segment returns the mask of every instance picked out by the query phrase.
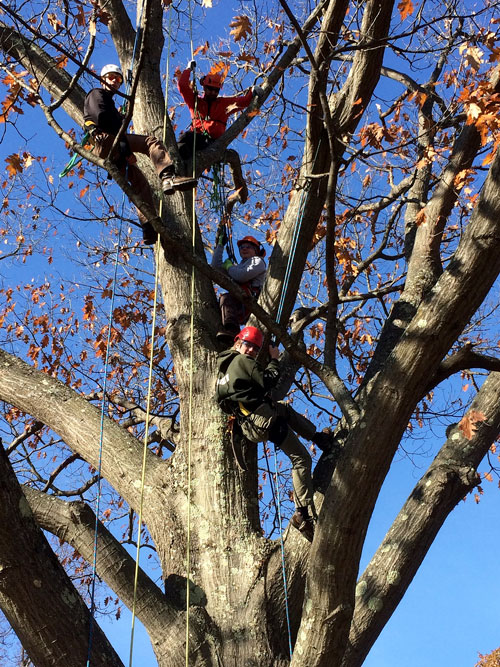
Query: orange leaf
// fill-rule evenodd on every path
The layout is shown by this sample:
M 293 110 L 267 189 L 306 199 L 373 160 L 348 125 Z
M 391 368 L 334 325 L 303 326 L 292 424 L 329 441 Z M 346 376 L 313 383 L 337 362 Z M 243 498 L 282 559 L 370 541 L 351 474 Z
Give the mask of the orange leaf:
M 419 212 L 416 217 L 415 222 L 417 226 L 418 226 L 425 223 L 427 219 L 427 215 L 425 211 L 425 207 L 419 211 Z
M 230 34 L 234 36 L 234 41 L 238 41 L 247 37 L 252 33 L 251 23 L 249 18 L 244 15 L 240 15 L 235 17 L 233 21 L 230 24 L 231 29 Z
M 21 164 L 21 159 L 19 154 L 12 154 L 6 158 L 5 161 L 7 164 L 7 171 L 10 177 L 16 176 L 16 173 L 20 173 L 24 170 Z
M 414 12 L 414 6 L 411 0 L 400 0 L 397 6 L 401 16 L 401 20 L 404 20 Z
M 204 54 L 208 51 L 209 47 L 209 42 L 207 41 L 206 40 L 205 44 L 201 45 L 194 50 L 193 55 L 194 56 L 200 53 Z
M 486 420 L 486 416 L 481 412 L 472 410 L 464 416 L 459 423 L 459 428 L 466 439 L 471 440 L 475 434 L 477 430 L 479 423 Z

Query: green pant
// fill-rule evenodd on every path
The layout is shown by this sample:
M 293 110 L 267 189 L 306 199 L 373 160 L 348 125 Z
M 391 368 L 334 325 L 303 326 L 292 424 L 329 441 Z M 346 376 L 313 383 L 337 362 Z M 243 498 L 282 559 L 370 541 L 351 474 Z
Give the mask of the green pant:
M 242 432 L 248 440 L 255 443 L 271 439 L 290 459 L 292 466 L 292 479 L 294 491 L 294 499 L 296 507 L 310 507 L 314 516 L 312 476 L 311 478 L 312 461 L 310 455 L 295 433 L 306 439 L 311 440 L 316 431 L 315 425 L 284 402 L 278 402 L 273 404 L 263 403 L 254 411 L 245 417 L 241 425 Z M 278 431 L 279 437 L 275 438 Z

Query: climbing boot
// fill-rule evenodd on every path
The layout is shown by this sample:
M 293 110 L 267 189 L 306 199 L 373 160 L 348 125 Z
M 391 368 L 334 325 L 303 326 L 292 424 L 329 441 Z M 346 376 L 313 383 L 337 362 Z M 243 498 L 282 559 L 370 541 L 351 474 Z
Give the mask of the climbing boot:
M 170 195 L 177 191 L 186 191 L 192 189 L 196 186 L 198 182 L 196 178 L 189 177 L 171 176 L 167 176 L 162 179 L 162 188 L 165 195 Z
M 142 229 L 143 241 L 146 245 L 152 245 L 156 243 L 157 238 L 157 234 L 150 222 L 146 222 L 141 225 Z
M 326 429 L 320 432 L 316 432 L 312 438 L 312 442 L 318 446 L 322 451 L 330 451 L 336 447 L 335 441 L 333 433 Z
M 290 521 L 291 525 L 301 532 L 304 537 L 310 542 L 314 541 L 313 540 L 315 527 L 313 518 L 304 513 L 304 509 L 298 507 L 292 516 Z
M 223 327 L 217 332 L 216 336 L 217 340 L 222 344 L 227 345 L 227 347 L 231 347 L 234 342 L 235 337 L 239 332 L 239 326 L 236 330 L 232 327 Z

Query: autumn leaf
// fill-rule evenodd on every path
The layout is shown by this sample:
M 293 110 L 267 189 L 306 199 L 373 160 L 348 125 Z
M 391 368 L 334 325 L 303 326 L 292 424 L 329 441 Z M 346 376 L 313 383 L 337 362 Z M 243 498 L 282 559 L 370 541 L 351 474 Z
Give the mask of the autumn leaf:
M 400 0 L 397 6 L 400 13 L 401 19 L 403 21 L 414 12 L 414 6 L 411 0 Z
M 48 22 L 51 26 L 55 32 L 57 32 L 62 29 L 62 24 L 60 20 L 58 19 L 56 14 L 51 13 L 47 15 L 47 18 Z
M 230 34 L 234 36 L 234 41 L 238 41 L 247 38 L 252 32 L 251 23 L 249 18 L 244 15 L 240 15 L 235 17 L 233 21 L 230 24 L 231 29 Z
M 493 482 L 493 478 L 491 474 L 492 473 L 486 472 L 488 473 L 484 473 L 484 477 L 487 481 L 492 482 Z
M 417 215 L 415 220 L 415 224 L 418 226 L 425 223 L 427 220 L 426 208 L 425 207 L 421 209 Z
M 85 26 L 85 13 L 82 6 L 80 6 L 77 11 L 76 18 L 77 24 L 82 27 Z
M 193 55 L 194 56 L 195 56 L 201 53 L 201 54 L 205 54 L 208 50 L 210 46 L 208 41 L 206 41 L 205 44 L 199 46 L 194 50 Z
M 5 161 L 7 164 L 7 171 L 10 177 L 14 177 L 17 173 L 21 173 L 23 170 L 19 154 L 12 154 L 6 158 Z
M 474 410 L 472 410 L 464 416 L 460 421 L 458 426 L 465 438 L 471 440 L 475 434 L 477 430 L 479 423 L 486 420 L 486 416 L 481 412 Z

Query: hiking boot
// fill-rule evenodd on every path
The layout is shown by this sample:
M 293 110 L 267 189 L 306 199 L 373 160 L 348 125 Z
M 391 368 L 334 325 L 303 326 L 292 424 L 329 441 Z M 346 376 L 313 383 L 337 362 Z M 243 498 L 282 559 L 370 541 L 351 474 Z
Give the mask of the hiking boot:
M 181 177 L 177 176 L 173 179 L 175 190 L 178 191 L 186 191 L 192 189 L 196 187 L 198 182 L 198 179 L 191 177 Z
M 222 327 L 216 334 L 216 338 L 219 342 L 224 344 L 230 347 L 233 345 L 235 337 L 239 331 L 235 331 L 231 328 L 226 328 Z
M 174 181 L 174 177 L 172 176 L 169 176 L 162 178 L 162 189 L 164 194 L 166 195 L 170 195 L 175 193 Z
M 186 191 L 194 188 L 197 184 L 198 180 L 195 178 L 190 177 L 172 176 L 167 176 L 162 179 L 162 188 L 165 195 L 170 195 L 177 191 Z
M 150 222 L 147 222 L 142 225 L 143 242 L 148 245 L 152 245 L 156 243 L 157 238 L 157 234 Z
M 315 525 L 314 524 L 314 520 L 310 517 L 304 517 L 304 516 L 300 509 L 296 509 L 290 520 L 291 525 L 301 532 L 306 539 L 310 542 L 313 541 Z
M 328 452 L 335 448 L 334 434 L 328 430 L 325 430 L 321 432 L 316 432 L 312 438 L 312 442 L 318 446 L 322 451 L 326 451 Z

